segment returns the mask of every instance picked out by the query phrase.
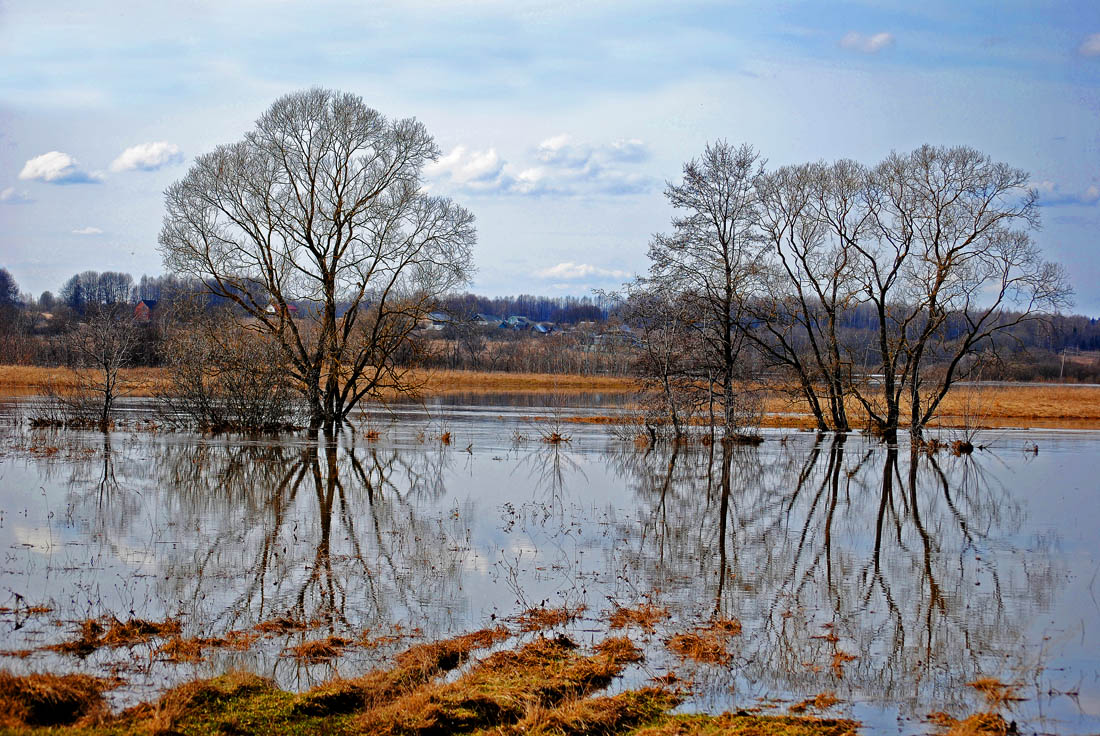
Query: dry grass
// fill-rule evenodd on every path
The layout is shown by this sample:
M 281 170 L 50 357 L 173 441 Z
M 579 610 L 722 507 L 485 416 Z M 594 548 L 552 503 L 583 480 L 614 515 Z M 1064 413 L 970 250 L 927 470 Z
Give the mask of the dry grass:
M 309 641 L 289 647 L 284 651 L 287 655 L 308 663 L 315 663 L 327 661 L 341 655 L 346 647 L 352 644 L 352 640 L 335 636 L 330 636 L 322 639 Z
M 993 713 L 985 712 L 972 715 L 964 719 L 956 719 L 945 713 L 937 712 L 929 715 L 929 721 L 943 730 L 945 736 L 1006 736 L 1010 733 L 1016 733 L 1015 723 L 1010 724 L 1000 715 Z
M 108 714 L 101 695 L 104 682 L 82 676 L 61 678 L 0 676 L 0 727 L 32 730 L 45 723 L 75 724 L 80 734 L 297 734 L 301 736 L 340 733 L 401 734 L 475 734 L 558 736 L 588 734 L 755 734 L 759 736 L 841 736 L 855 732 L 852 721 L 739 714 L 676 716 L 667 714 L 680 700 L 679 695 L 657 686 L 606 696 L 594 696 L 643 654 L 626 638 L 608 638 L 585 654 L 567 637 L 540 637 L 516 649 L 496 651 L 449 683 L 440 677 L 470 660 L 473 651 L 493 646 L 513 635 L 501 627 L 412 647 L 396 656 L 394 666 L 353 679 L 337 679 L 299 695 L 280 690 L 269 680 L 249 673 L 231 673 L 208 680 L 193 681 L 169 690 L 156 703 L 142 704 L 114 717 Z M 827 693 L 809 702 L 821 705 Z
M 730 655 L 727 649 L 728 640 L 732 637 L 740 635 L 742 630 L 740 622 L 735 619 L 717 618 L 691 632 L 677 634 L 666 641 L 667 648 L 682 658 L 709 664 L 727 664 L 730 660 Z
M 395 667 L 385 670 L 378 670 L 358 678 L 332 681 L 301 695 L 294 706 L 295 712 L 316 715 L 329 715 L 379 707 L 423 685 L 442 673 L 452 670 L 466 662 L 474 651 L 491 646 L 510 637 L 512 633 L 503 628 L 481 630 L 446 640 L 413 646 L 395 657 Z
M 856 736 L 860 723 L 850 720 L 816 718 L 812 717 L 761 715 L 740 712 L 736 714 L 728 713 L 714 717 L 710 716 L 688 715 L 666 717 L 656 724 L 632 731 L 630 736 Z
M 859 658 L 856 656 L 838 649 L 833 655 L 831 665 L 834 675 L 838 678 L 843 677 L 845 664 Z
M 515 617 L 515 621 L 520 625 L 522 631 L 530 632 L 542 630 L 566 624 L 580 615 L 585 609 L 584 605 L 573 608 L 566 606 L 558 608 L 548 608 L 542 607 L 529 609 Z
M 385 707 L 366 713 L 356 725 L 363 731 L 374 734 L 433 734 L 465 732 L 483 728 L 508 727 L 519 722 L 535 708 L 550 709 L 605 687 L 620 673 L 627 662 L 640 655 L 628 640 L 620 640 L 587 657 L 579 655 L 572 641 L 560 636 L 554 639 L 538 638 L 518 650 L 496 652 L 454 683 L 431 685 L 402 697 Z
M 933 424 L 943 427 L 963 427 L 977 422 L 988 427 L 1035 427 L 1100 428 L 1100 388 L 1068 384 L 981 386 L 978 412 L 975 408 L 974 391 L 968 387 L 955 387 L 940 406 L 940 418 Z M 638 390 L 638 381 L 632 377 L 564 374 L 510 373 L 439 370 L 412 372 L 412 383 L 421 386 L 419 395 L 430 396 L 463 393 L 545 393 L 572 394 L 593 392 L 626 394 Z M 39 394 L 42 386 L 52 383 L 62 389 L 75 387 L 75 375 L 67 368 L 0 365 L 0 392 L 11 395 Z M 774 387 L 765 387 L 763 426 L 811 430 L 814 425 L 803 402 Z M 167 376 L 161 368 L 133 368 L 124 370 L 123 376 L 131 387 L 131 396 L 151 396 Z M 560 420 L 584 423 L 620 423 L 624 417 L 604 416 Z M 865 415 L 854 399 L 847 407 L 854 426 L 865 423 Z
M 303 631 L 312 628 L 308 622 L 298 620 L 288 617 L 279 617 L 259 623 L 254 626 L 254 630 L 264 634 L 283 634 L 298 631 Z
M 204 649 L 230 649 L 240 651 L 248 650 L 259 636 L 256 632 L 231 631 L 223 637 L 214 637 L 208 638 L 198 637 L 185 639 L 177 637 L 171 639 L 156 651 L 167 661 L 174 662 L 196 662 L 202 660 Z
M 531 736 L 568 736 L 590 734 L 613 734 L 626 733 L 634 726 L 654 719 L 680 702 L 680 697 L 659 688 L 645 688 L 612 696 L 570 700 L 559 706 L 549 709 L 537 707 L 531 709 L 522 720 L 508 728 L 498 729 L 493 732 L 504 735 L 523 734 Z
M 1026 699 L 1019 696 L 1013 686 L 1002 682 L 996 678 L 984 677 L 966 684 L 979 691 L 991 706 L 1001 706 L 1014 701 L 1020 701 Z
M 712 630 L 707 631 L 699 630 L 675 635 L 666 641 L 666 645 L 668 649 L 682 658 L 689 659 L 701 663 L 725 665 L 732 658 L 726 648 L 726 637 Z
M 788 709 L 791 713 L 800 714 L 810 709 L 817 710 L 826 710 L 836 705 L 841 702 L 833 692 L 823 692 L 811 698 L 803 700 L 790 706 Z
M 81 674 L 58 676 L 46 674 L 34 674 L 18 676 L 0 670 L 0 727 L 7 728 L 66 725 L 72 724 L 78 720 L 93 721 L 107 714 L 107 707 L 102 694 L 110 685 L 106 680 Z
M 656 623 L 668 617 L 668 610 L 662 607 L 658 607 L 648 603 L 645 603 L 633 608 L 623 607 L 617 607 L 609 616 L 610 628 L 615 629 L 625 628 L 629 626 L 636 626 L 650 633 L 654 632 Z
M 181 629 L 178 621 L 168 620 L 161 622 L 154 622 L 136 618 L 125 622 L 113 618 L 109 629 L 105 629 L 100 620 L 88 619 L 81 622 L 78 637 L 72 640 L 45 647 L 45 649 L 75 656 L 84 657 L 101 647 L 116 647 L 131 646 L 164 637 L 178 637 Z

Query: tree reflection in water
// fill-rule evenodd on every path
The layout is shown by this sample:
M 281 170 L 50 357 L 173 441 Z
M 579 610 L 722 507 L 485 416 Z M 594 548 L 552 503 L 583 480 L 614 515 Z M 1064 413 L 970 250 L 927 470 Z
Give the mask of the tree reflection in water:
M 999 566 L 984 551 L 991 531 L 1002 537 L 1021 526 L 1021 509 L 974 457 L 938 457 L 842 436 L 820 437 L 809 447 L 787 447 L 775 457 L 754 447 L 730 446 L 690 452 L 681 449 L 619 456 L 620 471 L 632 478 L 642 510 L 643 528 L 628 563 L 634 574 L 665 590 L 665 599 L 684 622 L 704 614 L 697 602 L 703 596 L 710 600 L 709 614 L 739 619 L 744 627 L 732 673 L 737 685 L 757 693 L 778 692 L 812 693 L 841 688 L 852 694 L 910 704 L 955 704 L 967 698 L 965 683 L 983 674 L 1021 675 L 1031 663 L 1022 647 L 1031 612 L 1049 607 L 1058 575 L 1050 561 L 1032 560 L 1030 566 Z M 729 687 L 729 679 L 710 674 L 712 684 Z
M 222 632 L 280 616 L 319 623 L 326 628 L 364 629 L 431 617 L 443 625 L 460 610 L 462 599 L 456 593 L 461 565 L 450 533 L 435 519 L 419 516 L 418 504 L 433 505 L 445 491 L 442 480 L 450 456 L 440 452 L 406 452 L 338 443 L 321 437 L 298 445 L 224 442 L 161 445 L 156 462 L 160 484 L 170 489 L 166 512 L 180 541 L 161 562 L 164 600 L 174 600 L 209 632 Z
M 1062 572 L 1042 551 L 1014 557 L 1004 541 L 1024 526 L 1023 511 L 997 479 L 1003 475 L 995 457 L 927 456 L 854 437 L 800 437 L 759 447 L 713 446 L 591 452 L 568 445 L 515 446 L 505 459 L 431 443 L 399 447 L 322 438 L 278 440 L 112 435 L 96 437 L 94 450 L 60 458 L 35 457 L 42 484 L 66 487 L 70 525 L 99 543 L 98 557 L 112 555 L 148 577 L 145 601 L 132 589 L 113 612 L 151 617 L 183 615 L 186 635 L 217 635 L 280 616 L 315 621 L 331 631 L 379 630 L 401 621 L 436 637 L 484 625 L 488 611 L 510 612 L 526 587 L 566 593 L 570 605 L 589 604 L 588 627 L 609 598 L 629 604 L 645 593 L 672 610 L 665 634 L 717 615 L 741 620 L 730 667 L 699 668 L 695 673 L 702 706 L 726 707 L 763 694 L 811 695 L 830 689 L 852 698 L 898 703 L 912 710 L 954 707 L 966 697 L 965 683 L 981 675 L 1017 677 L 1030 665 L 1029 620 L 1049 608 Z M 101 582 L 102 568 L 94 565 L 64 574 L 72 590 L 90 590 Z M 484 513 L 512 502 L 530 512 L 514 527 Z M 494 579 L 494 564 L 509 563 L 519 549 L 532 551 L 505 581 Z M 648 666 L 676 665 L 654 637 Z

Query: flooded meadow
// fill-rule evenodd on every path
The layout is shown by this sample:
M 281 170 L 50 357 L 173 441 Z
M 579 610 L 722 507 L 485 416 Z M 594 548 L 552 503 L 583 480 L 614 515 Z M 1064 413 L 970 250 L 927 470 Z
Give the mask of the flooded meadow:
M 572 417 L 614 413 L 615 398 L 592 396 L 561 400 L 459 397 L 364 411 L 338 437 L 202 435 L 161 430 L 148 403 L 132 402 L 116 432 L 34 430 L 18 420 L 22 400 L 2 402 L 8 419 L 0 430 L 0 667 L 15 672 L 78 672 L 119 678 L 108 698 L 116 709 L 150 699 L 177 683 L 238 670 L 257 673 L 294 692 L 381 666 L 406 647 L 503 624 L 522 640 L 557 631 L 586 646 L 626 634 L 645 654 L 607 688 L 611 694 L 657 683 L 682 690 L 681 711 L 787 711 L 812 699 L 819 711 L 856 720 L 875 733 L 935 733 L 928 714 L 996 710 L 1026 733 L 1100 733 L 1100 505 L 1097 501 L 1099 432 L 1002 430 L 979 433 L 970 456 L 886 446 L 873 438 L 772 430 L 758 446 L 693 445 L 648 447 L 610 426 L 572 422 Z

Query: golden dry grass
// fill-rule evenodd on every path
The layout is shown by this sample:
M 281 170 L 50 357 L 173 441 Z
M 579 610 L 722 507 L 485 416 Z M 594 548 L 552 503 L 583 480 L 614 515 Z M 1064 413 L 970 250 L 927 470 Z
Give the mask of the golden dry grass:
M 0 670 L 0 728 L 18 728 L 38 726 L 70 725 L 80 719 L 87 721 L 106 715 L 107 707 L 102 694 L 109 684 L 106 680 L 81 674 L 72 674 L 61 676 L 46 674 L 34 674 L 18 676 Z
M 956 719 L 945 713 L 937 712 L 929 715 L 929 721 L 943 730 L 943 736 L 1005 736 L 1016 731 L 1014 724 L 1010 725 L 1003 717 L 995 713 L 985 712 L 975 714 L 963 719 Z
M 337 733 L 420 734 L 471 733 L 479 736 L 531 734 L 537 736 L 643 734 L 753 734 L 757 736 L 847 736 L 859 726 L 855 722 L 791 716 L 764 716 L 741 711 L 718 716 L 669 714 L 682 697 L 662 687 L 645 687 L 612 695 L 596 695 L 631 664 L 642 660 L 642 652 L 625 637 L 608 638 L 586 652 L 565 637 L 539 637 L 515 649 L 497 650 L 452 680 L 442 676 L 470 660 L 474 650 L 493 646 L 513 635 L 504 627 L 479 631 L 446 640 L 413 646 L 396 657 L 393 666 L 352 679 L 336 679 L 300 694 L 280 690 L 271 680 L 250 673 L 232 672 L 212 679 L 191 681 L 166 691 L 156 702 L 140 704 L 114 717 L 107 712 L 101 693 L 108 683 L 84 676 L 55 677 L 34 675 L 18 678 L 0 673 L 0 731 L 8 727 L 20 733 L 82 734 L 295 734 L 306 736 Z M 827 693 L 807 702 L 807 707 L 826 707 Z
M 617 629 L 635 626 L 651 633 L 655 630 L 655 624 L 669 615 L 667 609 L 647 603 L 634 607 L 617 607 L 609 616 L 610 628 Z
M 331 636 L 321 639 L 308 641 L 287 648 L 285 653 L 304 662 L 315 663 L 327 661 L 341 655 L 346 647 L 352 644 L 352 640 L 335 636 Z
M 799 714 L 811 709 L 816 710 L 826 710 L 836 705 L 841 702 L 833 692 L 823 692 L 811 698 L 800 701 L 790 706 L 788 709 L 791 713 Z
M 1100 387 L 1065 384 L 991 386 L 974 389 L 964 386 L 954 387 L 941 405 L 938 419 L 932 424 L 943 427 L 981 426 L 992 427 L 1052 427 L 1091 429 L 1100 428 Z M 419 394 L 426 396 L 466 393 L 539 394 L 543 393 L 574 394 L 593 392 L 627 394 L 639 388 L 637 381 L 629 377 L 440 370 L 412 372 L 412 381 L 422 386 Z M 0 393 L 10 395 L 35 395 L 50 382 L 62 389 L 75 387 L 74 373 L 66 368 L 0 365 Z M 814 429 L 814 424 L 803 401 L 780 391 L 768 389 L 765 393 L 763 427 Z M 123 371 L 133 396 L 150 396 L 165 378 L 165 370 L 156 368 L 134 368 Z M 624 421 L 619 415 L 558 420 L 578 423 L 609 424 Z M 859 427 L 866 423 L 865 413 L 853 399 L 848 406 L 853 425 Z
M 520 626 L 522 631 L 528 632 L 536 631 L 566 624 L 581 614 L 585 609 L 584 605 L 573 608 L 566 606 L 555 608 L 540 607 L 528 609 L 514 618 Z

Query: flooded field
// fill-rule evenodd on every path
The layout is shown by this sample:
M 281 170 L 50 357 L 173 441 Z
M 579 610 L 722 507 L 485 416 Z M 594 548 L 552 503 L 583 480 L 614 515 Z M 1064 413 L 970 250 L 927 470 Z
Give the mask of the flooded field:
M 995 706 L 1023 732 L 1100 733 L 1100 508 L 1096 467 L 1100 432 L 999 431 L 979 437 L 974 455 L 912 453 L 855 435 L 844 438 L 775 430 L 757 447 L 640 448 L 603 427 L 562 422 L 573 413 L 613 413 L 616 401 L 582 396 L 583 410 L 540 399 L 456 398 L 366 414 L 333 442 L 298 434 L 261 438 L 168 433 L 137 425 L 150 406 L 135 402 L 126 415 L 135 428 L 112 432 L 34 431 L 10 420 L 0 431 L 0 669 L 117 675 L 123 681 L 110 695 L 116 708 L 149 699 L 177 682 L 241 669 L 273 678 L 285 689 L 302 690 L 336 676 L 358 676 L 408 645 L 505 623 L 518 631 L 546 626 L 588 646 L 624 632 L 645 652 L 609 689 L 613 692 L 662 681 L 691 690 L 680 710 L 720 711 L 761 706 L 783 711 L 798 701 L 830 693 L 838 700 L 827 712 L 859 720 L 873 733 L 929 733 L 934 710 L 962 715 Z M 169 624 L 121 644 L 108 642 L 112 627 L 136 619 Z M 565 608 L 557 620 L 542 622 L 530 611 Z M 14 399 L 2 407 L 13 418 L 20 408 Z M 1010 686 L 973 687 L 984 680 Z

